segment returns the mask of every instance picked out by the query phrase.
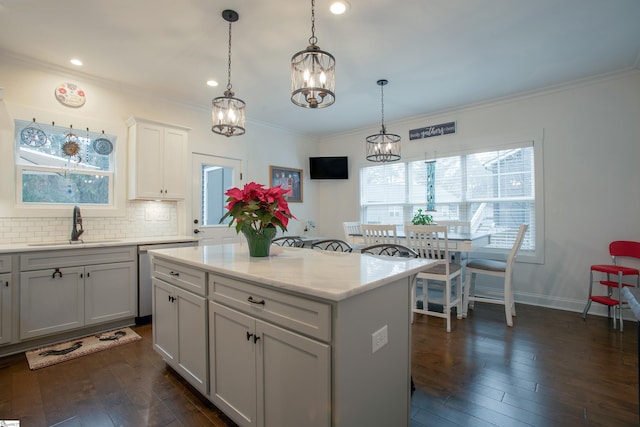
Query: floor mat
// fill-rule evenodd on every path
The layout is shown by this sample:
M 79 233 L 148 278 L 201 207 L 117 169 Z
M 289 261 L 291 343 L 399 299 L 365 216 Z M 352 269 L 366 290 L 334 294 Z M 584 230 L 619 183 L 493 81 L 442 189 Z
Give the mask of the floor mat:
M 136 341 L 142 339 L 138 334 L 129 328 L 125 327 L 95 335 L 91 335 L 86 337 L 72 340 L 48 346 L 25 352 L 29 364 L 30 370 L 35 370 L 104 350 Z

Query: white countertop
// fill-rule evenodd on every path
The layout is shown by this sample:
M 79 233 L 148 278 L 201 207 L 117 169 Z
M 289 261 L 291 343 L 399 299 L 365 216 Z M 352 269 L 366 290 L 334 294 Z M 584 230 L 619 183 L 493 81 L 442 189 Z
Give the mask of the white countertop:
M 89 239 L 85 241 L 76 243 L 70 243 L 66 241 L 5 244 L 0 244 L 0 254 L 5 253 L 14 253 L 53 250 L 61 250 L 83 248 L 118 246 L 145 245 L 167 243 L 197 241 L 198 239 L 192 236 L 178 235 L 172 236 L 141 237 L 127 238 L 113 238 L 97 239 L 93 240 Z
M 335 301 L 339 301 L 414 274 L 433 262 L 432 260 L 395 257 L 385 257 L 354 253 L 347 253 L 275 246 L 271 246 L 271 256 L 262 258 L 250 257 L 246 243 L 215 245 L 153 250 L 148 252 L 154 256 L 178 262 L 215 273 L 255 282 L 298 293 Z

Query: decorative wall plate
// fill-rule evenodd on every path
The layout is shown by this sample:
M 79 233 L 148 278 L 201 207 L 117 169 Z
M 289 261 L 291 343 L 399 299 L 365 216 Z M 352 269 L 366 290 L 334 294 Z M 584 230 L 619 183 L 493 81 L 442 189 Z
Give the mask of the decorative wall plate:
M 63 144 L 62 149 L 65 155 L 69 156 L 70 157 L 74 156 L 78 154 L 80 150 L 80 147 L 78 143 L 74 141 L 68 141 Z
M 62 104 L 66 106 L 76 108 L 80 107 L 85 104 L 86 97 L 85 92 L 74 83 L 61 83 L 55 90 L 55 96 L 58 101 Z
M 38 128 L 31 126 L 24 128 L 21 132 L 21 140 L 24 144 L 35 147 L 39 147 L 43 145 L 47 142 L 47 138 L 45 132 Z
M 93 148 L 96 153 L 100 155 L 108 155 L 112 152 L 113 148 L 113 145 L 110 140 L 101 137 L 93 141 Z

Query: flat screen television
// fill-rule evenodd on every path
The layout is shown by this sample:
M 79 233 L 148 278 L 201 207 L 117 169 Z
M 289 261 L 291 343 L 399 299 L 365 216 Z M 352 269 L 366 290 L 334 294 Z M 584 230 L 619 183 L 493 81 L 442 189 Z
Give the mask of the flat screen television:
M 310 179 L 348 179 L 348 156 L 337 156 L 333 157 L 309 157 L 310 175 Z

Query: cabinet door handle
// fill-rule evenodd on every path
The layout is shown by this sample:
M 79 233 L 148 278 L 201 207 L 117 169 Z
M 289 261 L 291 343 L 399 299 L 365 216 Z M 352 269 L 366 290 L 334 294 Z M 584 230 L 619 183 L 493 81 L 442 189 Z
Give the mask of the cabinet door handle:
M 179 277 L 179 273 L 171 271 L 170 270 L 169 275 L 170 275 L 174 277 Z
M 170 295 L 168 296 L 168 300 L 169 302 L 173 302 L 177 299 L 176 298 Z
M 82 278 L 83 278 L 83 273 L 80 273 L 79 277 Z
M 254 334 L 251 333 L 247 331 L 246 334 L 247 340 L 250 341 Z
M 5 283 L 6 288 L 7 287 L 9 287 L 9 283 L 7 280 Z
M 257 344 L 257 341 L 261 338 L 257 335 L 254 335 L 253 340 L 255 345 L 256 342 Z
M 247 300 L 250 303 L 258 305 L 265 305 L 265 301 L 263 300 L 256 300 L 251 296 L 249 296 Z
M 59 268 L 55 268 L 55 270 L 53 274 L 52 273 L 52 278 L 54 279 L 56 278 L 56 274 L 59 274 L 59 277 L 62 278 L 62 273 Z

